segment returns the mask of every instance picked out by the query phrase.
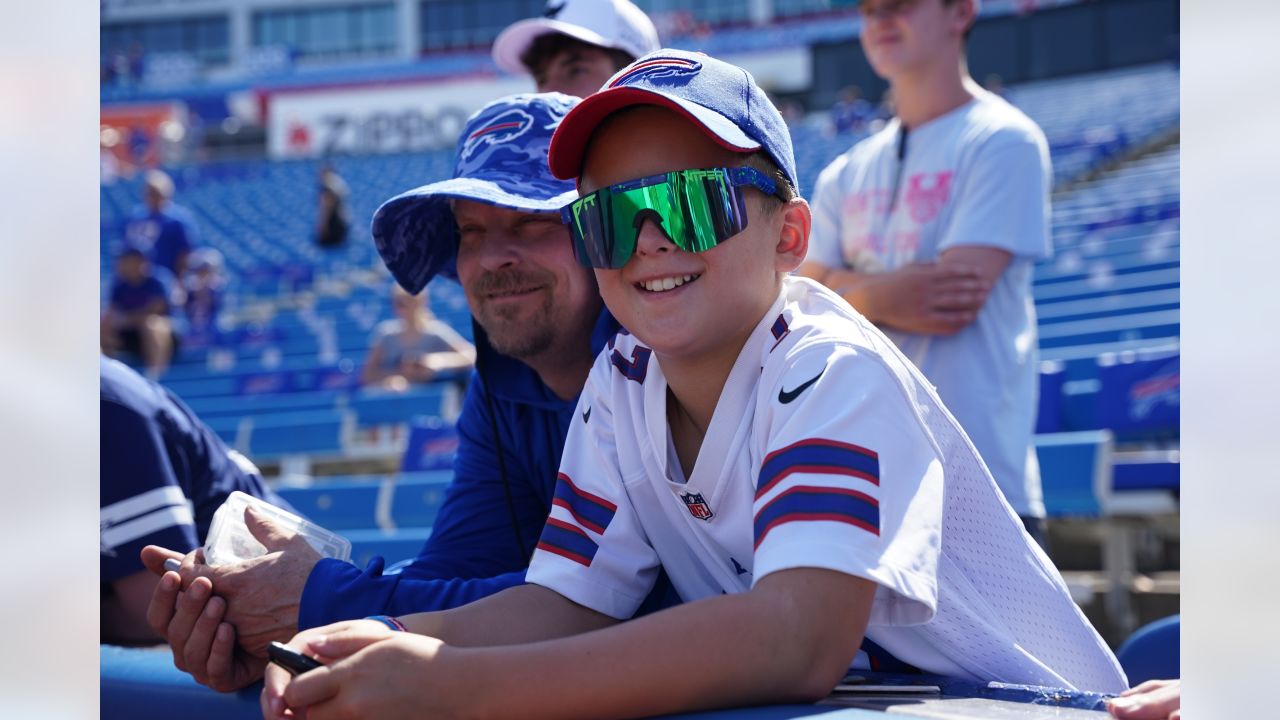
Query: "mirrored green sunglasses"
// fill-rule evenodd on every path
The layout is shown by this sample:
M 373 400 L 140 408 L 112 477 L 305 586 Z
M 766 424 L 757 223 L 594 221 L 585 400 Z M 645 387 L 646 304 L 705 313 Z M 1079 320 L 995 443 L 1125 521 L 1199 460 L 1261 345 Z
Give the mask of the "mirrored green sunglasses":
M 704 252 L 744 230 L 748 224 L 743 187 L 754 187 L 770 196 L 776 194 L 776 182 L 751 166 L 676 171 L 629 181 L 600 189 L 572 202 L 560 210 L 563 220 L 570 227 L 576 257 L 583 266 L 601 269 L 622 268 L 635 252 L 640 230 L 645 220 L 652 219 L 674 245 L 688 252 Z

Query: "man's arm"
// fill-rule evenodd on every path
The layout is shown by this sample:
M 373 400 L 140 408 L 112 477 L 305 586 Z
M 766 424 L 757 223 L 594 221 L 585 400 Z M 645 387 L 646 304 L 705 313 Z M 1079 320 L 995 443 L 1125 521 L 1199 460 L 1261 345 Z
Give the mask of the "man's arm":
M 687 710 L 788 701 L 812 701 L 825 696 L 844 674 L 860 644 L 876 589 L 871 581 L 831 571 L 805 568 L 777 572 L 761 579 L 751 592 L 710 598 L 592 632 L 589 611 L 565 609 L 566 599 L 536 598 L 534 585 L 506 592 L 488 601 L 439 615 L 406 618 L 406 625 L 452 636 L 451 642 L 393 634 L 382 641 L 357 640 L 344 647 L 343 636 L 305 641 L 311 651 L 333 661 L 330 667 L 289 680 L 283 671 L 269 670 L 263 706 L 274 707 L 272 698 L 282 696 L 290 707 L 334 710 L 338 718 L 457 712 L 481 716 L 540 718 L 643 716 Z M 565 638 L 537 641 L 537 627 L 580 631 Z M 522 639 L 526 644 L 468 648 L 467 643 Z M 372 677 L 383 679 L 377 686 L 394 688 L 389 694 L 373 687 Z
M 911 332 L 935 335 L 951 335 L 974 322 L 999 276 L 1011 260 L 1012 255 L 1003 249 L 975 246 L 958 246 L 945 251 L 936 263 L 913 263 L 887 273 L 863 273 L 808 262 L 799 269 L 800 274 L 814 279 L 835 291 L 869 320 L 878 325 Z

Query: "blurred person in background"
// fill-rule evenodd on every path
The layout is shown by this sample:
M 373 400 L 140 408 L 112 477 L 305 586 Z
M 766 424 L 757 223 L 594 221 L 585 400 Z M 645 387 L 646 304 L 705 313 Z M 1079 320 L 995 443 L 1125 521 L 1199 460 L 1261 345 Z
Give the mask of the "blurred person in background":
M 144 545 L 157 544 L 189 552 L 203 544 L 216 510 L 232 491 L 238 490 L 288 509 L 289 505 L 268 490 L 256 467 L 242 455 L 230 449 L 172 392 L 146 379 L 116 360 L 100 357 L 100 583 L 101 642 L 121 644 L 161 643 L 162 639 L 147 623 L 147 608 L 160 579 L 144 567 L 139 554 Z
M 855 85 L 850 85 L 842 90 L 839 99 L 830 109 L 830 117 L 836 133 L 843 133 L 862 129 L 868 121 L 875 116 L 875 110 L 862 96 L 861 88 Z
M 212 248 L 202 248 L 192 252 L 187 275 L 184 279 L 185 300 L 183 305 L 187 326 L 183 339 L 193 344 L 206 345 L 217 343 L 218 335 L 217 321 L 222 305 L 226 280 L 223 270 L 224 262 L 221 253 Z
M 144 251 L 155 268 L 162 269 L 161 275 L 171 275 L 170 282 L 175 282 L 184 277 L 189 254 L 199 243 L 199 235 L 190 212 L 173 201 L 174 183 L 168 174 L 158 170 L 149 170 L 144 174 L 142 199 L 144 204 L 135 210 L 126 222 L 124 234 L 125 242 Z
M 855 145 L 821 172 L 814 191 L 812 236 L 807 260 L 800 272 L 831 287 L 887 334 L 936 387 L 939 395 L 973 441 L 1007 499 L 1032 536 L 1044 546 L 1044 508 L 1038 463 L 1032 442 L 1037 405 L 1038 340 L 1031 286 L 1033 264 L 1050 255 L 1049 200 L 1052 176 L 1046 136 L 1032 120 L 999 97 L 982 89 L 969 75 L 965 56 L 966 38 L 978 14 L 978 0 L 862 0 L 862 46 L 874 71 L 889 82 L 897 115 L 879 131 Z
M 141 358 L 150 378 L 157 378 L 167 368 L 177 344 L 177 337 L 171 317 L 170 286 L 153 272 L 151 263 L 141 249 L 133 246 L 126 246 L 115 259 L 115 274 L 109 292 L 107 308 L 101 319 L 101 348 L 110 355 L 127 353 Z
M 454 377 L 475 365 L 475 348 L 446 323 L 436 318 L 428 308 L 426 293 L 411 295 L 398 284 L 392 284 L 391 301 L 396 317 L 382 322 L 375 328 L 362 374 L 362 384 L 398 391 L 405 391 L 413 384 L 428 383 L 440 377 Z
M 507 73 L 532 75 L 538 92 L 559 92 L 584 98 L 594 93 L 616 72 L 641 56 L 658 49 L 660 45 L 656 29 L 647 15 L 628 0 L 548 0 L 543 17 L 521 20 L 507 27 L 496 38 L 491 52 L 495 63 Z
M 574 410 L 594 359 L 621 328 L 604 307 L 592 272 L 575 259 L 571 238 L 558 210 L 577 196 L 574 183 L 553 178 L 546 159 L 551 134 L 579 98 L 553 93 L 512 95 L 488 104 L 469 118 L 458 141 L 454 177 L 407 191 L 386 201 L 373 215 L 373 243 L 399 286 L 416 295 L 438 274 L 460 282 L 473 317 L 476 360 L 457 423 L 459 442 L 452 479 L 428 539 L 416 558 L 398 573 L 384 573 L 384 559 L 378 556 L 365 568 L 319 556 L 305 545 L 272 553 L 261 561 L 209 568 L 194 556 L 152 545 L 142 551 L 149 570 L 174 580 L 156 591 L 149 610 L 152 627 L 169 641 L 176 666 L 215 690 L 231 691 L 263 678 L 268 640 L 287 641 L 302 629 L 383 613 L 394 615 L 456 607 L 521 584 L 553 501 L 560 459 L 571 423 L 582 419 Z M 640 612 L 679 602 L 664 574 Z M 166 574 L 162 563 L 169 558 L 183 560 L 181 573 Z M 206 604 L 212 593 L 227 602 L 211 611 Z
M 326 163 L 319 172 L 318 210 L 316 225 L 316 243 L 323 248 L 335 248 L 344 245 L 347 241 L 351 224 L 351 215 L 348 205 L 349 187 L 340 175 Z

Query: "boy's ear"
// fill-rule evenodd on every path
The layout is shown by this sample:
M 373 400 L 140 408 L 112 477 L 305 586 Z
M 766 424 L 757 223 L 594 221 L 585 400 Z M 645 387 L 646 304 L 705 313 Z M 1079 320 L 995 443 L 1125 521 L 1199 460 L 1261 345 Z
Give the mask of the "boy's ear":
M 782 273 L 788 273 L 798 268 L 806 257 L 811 226 L 811 213 L 809 205 L 803 198 L 796 197 L 781 206 L 779 210 L 781 217 L 781 225 L 775 250 L 775 270 Z

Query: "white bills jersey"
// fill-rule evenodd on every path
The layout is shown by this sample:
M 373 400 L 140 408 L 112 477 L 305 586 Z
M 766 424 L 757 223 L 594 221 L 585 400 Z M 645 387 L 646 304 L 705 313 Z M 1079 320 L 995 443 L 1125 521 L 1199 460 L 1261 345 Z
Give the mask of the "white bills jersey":
M 878 330 L 832 292 L 804 278 L 787 278 L 780 296 L 749 337 L 727 379 L 690 477 L 683 477 L 666 420 L 667 386 L 658 358 L 638 338 L 622 333 L 598 357 L 581 396 L 564 452 L 553 507 L 526 577 L 586 607 L 619 619 L 632 617 L 663 566 L 684 601 L 747 591 L 763 576 L 788 568 L 823 568 L 869 579 L 878 584 L 866 636 L 895 659 L 929 673 L 1117 693 L 1128 686 L 1114 656 L 1072 600 L 1058 572 L 1027 534 L 964 433 L 921 375 Z

